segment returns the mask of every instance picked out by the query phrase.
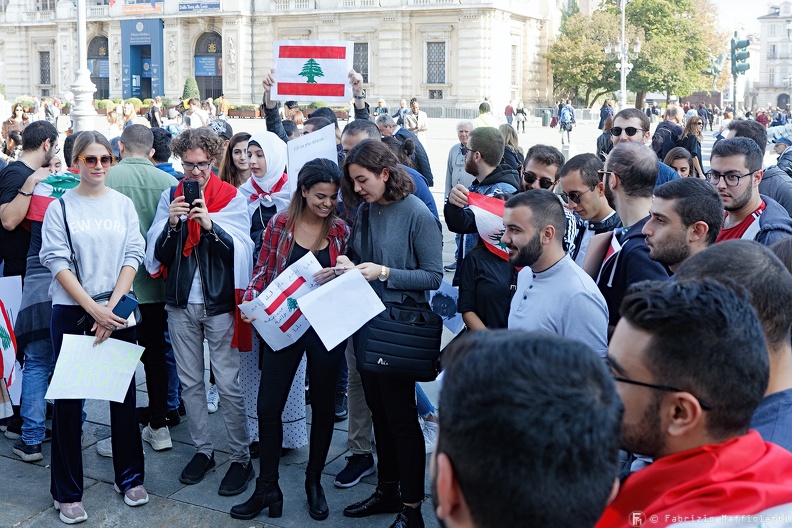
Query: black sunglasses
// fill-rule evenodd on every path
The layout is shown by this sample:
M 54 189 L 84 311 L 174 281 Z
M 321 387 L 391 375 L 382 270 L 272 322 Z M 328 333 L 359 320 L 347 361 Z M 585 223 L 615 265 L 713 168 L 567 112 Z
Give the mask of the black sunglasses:
M 626 132 L 628 137 L 633 137 L 638 131 L 645 132 L 645 130 L 640 128 L 630 127 L 623 128 L 621 127 L 613 127 L 609 130 L 611 134 L 616 137 L 621 136 L 622 132 Z
M 633 380 L 613 375 L 615 381 L 634 385 L 649 388 L 666 392 L 687 392 L 692 395 L 689 391 L 685 391 L 671 386 L 659 385 Z M 704 401 L 693 395 L 697 400 L 703 410 L 712 410 L 712 407 Z
M 582 195 L 594 190 L 594 188 L 591 188 L 579 193 L 574 191 L 569 193 L 561 192 L 560 195 L 563 201 L 567 203 L 570 201 L 578 205 L 581 203 Z
M 526 184 L 532 185 L 536 182 L 537 178 L 536 174 L 530 171 L 525 171 L 523 167 L 519 168 L 523 178 Z M 548 178 L 544 177 L 539 178 L 539 184 L 540 188 L 545 189 L 549 189 L 553 187 L 556 182 Z

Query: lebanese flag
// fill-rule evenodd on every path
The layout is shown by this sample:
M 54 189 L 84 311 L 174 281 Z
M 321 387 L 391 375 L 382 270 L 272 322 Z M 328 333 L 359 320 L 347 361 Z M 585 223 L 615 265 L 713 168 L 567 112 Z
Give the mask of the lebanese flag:
M 53 174 L 40 182 L 34 187 L 32 198 L 25 218 L 32 221 L 43 222 L 45 213 L 47 208 L 51 202 L 60 198 L 67 191 L 72 189 L 78 185 L 80 181 L 79 175 L 68 173 Z
M 471 192 L 468 196 L 468 203 L 470 210 L 474 212 L 478 234 L 485 243 L 486 247 L 494 254 L 508 261 L 509 257 L 508 249 L 501 240 L 505 230 L 503 223 L 503 217 L 505 206 L 505 201 L 480 194 Z
M 300 325 L 293 337 L 295 341 L 302 336 L 310 325 L 305 318 L 298 306 L 296 299 L 307 293 L 311 290 L 310 286 L 303 276 L 298 276 L 295 280 L 286 286 L 272 301 L 265 309 L 266 315 L 272 315 L 279 311 L 285 312 L 287 315 L 284 321 L 278 327 L 282 333 L 286 333 L 290 331 L 300 319 L 305 320 L 306 324 Z
M 8 392 L 8 388 L 13 384 L 14 371 L 14 367 L 16 359 L 16 344 L 15 335 L 3 302 L 0 299 L 0 411 L 0 418 L 6 418 L 13 414 L 12 404 Z
M 619 240 L 622 230 L 620 229 L 615 229 L 612 233 L 610 244 L 606 251 L 596 282 L 599 284 L 603 270 L 609 261 L 614 258 L 617 258 L 622 246 Z M 610 287 L 615 273 L 616 266 L 614 265 L 607 285 Z
M 305 101 L 348 102 L 351 98 L 351 88 L 348 81 L 348 76 L 353 64 L 353 49 L 354 43 L 345 41 L 278 41 L 274 43 L 276 81 L 272 94 L 272 100 L 296 100 Z

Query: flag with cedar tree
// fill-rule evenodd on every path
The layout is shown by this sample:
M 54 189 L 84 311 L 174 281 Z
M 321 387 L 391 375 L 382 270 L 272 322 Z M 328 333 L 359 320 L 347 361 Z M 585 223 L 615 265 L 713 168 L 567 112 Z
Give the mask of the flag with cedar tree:
M 347 103 L 352 97 L 348 76 L 352 66 L 354 43 L 345 41 L 276 41 L 274 45 L 274 58 L 276 82 L 271 95 L 273 100 L 283 100 L 341 102 Z

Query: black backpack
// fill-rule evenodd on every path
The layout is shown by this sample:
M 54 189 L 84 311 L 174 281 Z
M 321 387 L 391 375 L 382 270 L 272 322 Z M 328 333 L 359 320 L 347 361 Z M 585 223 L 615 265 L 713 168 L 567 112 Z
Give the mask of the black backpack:
M 665 122 L 658 125 L 652 138 L 651 147 L 661 161 L 663 160 L 664 156 L 672 147 L 664 148 L 668 145 L 675 145 L 676 141 L 670 128 L 664 126 Z

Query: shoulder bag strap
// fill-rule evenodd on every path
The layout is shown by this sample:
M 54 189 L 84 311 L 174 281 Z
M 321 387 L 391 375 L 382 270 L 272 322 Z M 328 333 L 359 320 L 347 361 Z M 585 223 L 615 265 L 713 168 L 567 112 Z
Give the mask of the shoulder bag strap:
M 62 197 L 58 199 L 62 208 L 63 218 L 65 228 L 70 251 L 70 259 L 74 267 L 75 273 L 77 279 L 81 284 L 81 279 L 75 253 L 73 246 L 69 228 L 67 220 L 66 212 L 65 203 Z
M 360 208 L 361 236 L 361 255 L 358 256 L 364 261 L 373 259 L 370 253 L 369 212 L 370 208 L 369 204 L 365 204 Z

